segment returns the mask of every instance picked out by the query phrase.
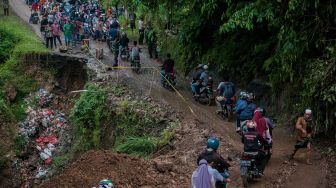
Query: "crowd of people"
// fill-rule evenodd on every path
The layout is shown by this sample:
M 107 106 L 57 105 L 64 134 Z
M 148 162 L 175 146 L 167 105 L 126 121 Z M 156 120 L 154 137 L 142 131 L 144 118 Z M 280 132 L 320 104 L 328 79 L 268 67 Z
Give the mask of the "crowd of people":
M 98 41 L 106 41 L 111 50 L 115 56 L 115 65 L 118 66 L 118 56 L 122 51 L 122 49 L 128 49 L 129 40 L 125 32 L 121 32 L 121 27 L 118 21 L 118 9 L 109 8 L 106 13 L 97 0 L 78 1 L 48 0 L 35 0 L 31 7 L 32 13 L 29 21 L 33 23 L 41 17 L 41 32 L 45 33 L 46 47 L 52 48 L 63 44 L 61 38 L 63 31 L 64 37 L 64 44 L 69 47 L 73 47 L 80 43 L 84 39 L 91 38 Z M 237 102 L 234 97 L 236 92 L 234 83 L 230 82 L 228 77 L 224 77 L 223 81 L 218 84 L 216 103 L 218 107 L 217 112 L 221 113 L 223 104 L 228 104 L 235 103 L 234 111 L 236 115 L 236 131 L 240 134 L 242 142 L 244 146 L 244 152 L 257 152 L 257 167 L 259 171 L 259 175 L 262 176 L 267 162 L 267 157 L 272 151 L 271 149 L 273 144 L 272 131 L 275 125 L 271 118 L 267 117 L 265 109 L 256 105 L 254 101 L 254 93 L 240 92 Z M 224 160 L 218 153 L 219 139 L 212 137 L 207 140 L 207 147 L 199 156 L 197 160 L 198 169 L 192 174 L 192 184 L 194 188 L 218 187 L 231 181 L 228 174 L 229 163 Z M 157 47 L 157 35 L 152 27 L 150 23 L 145 24 L 144 20 L 140 18 L 138 24 L 139 40 L 133 42 L 133 47 L 130 51 L 130 57 L 131 61 L 138 60 L 140 49 L 136 44 L 143 45 L 145 40 L 147 44 L 150 58 L 158 58 Z M 312 112 L 310 109 L 306 109 L 303 117 L 299 118 L 296 124 L 296 128 L 298 131 L 294 152 L 290 155 L 292 159 L 299 148 L 307 148 L 307 164 L 311 164 L 311 137 L 313 133 L 311 122 Z M 196 67 L 191 86 L 192 92 L 194 96 L 199 95 L 201 87 L 213 82 L 208 70 L 208 65 L 201 64 Z M 163 64 L 166 74 L 174 73 L 174 62 L 169 53 Z M 136 29 L 136 16 L 134 12 L 129 14 L 130 26 L 132 31 Z

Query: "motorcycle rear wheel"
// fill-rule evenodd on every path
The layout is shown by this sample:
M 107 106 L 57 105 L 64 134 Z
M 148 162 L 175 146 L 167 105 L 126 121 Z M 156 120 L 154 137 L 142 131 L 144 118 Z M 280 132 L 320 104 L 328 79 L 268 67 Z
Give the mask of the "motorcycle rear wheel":
M 244 188 L 248 188 L 248 179 L 247 175 L 243 175 L 245 176 L 241 176 L 243 185 Z

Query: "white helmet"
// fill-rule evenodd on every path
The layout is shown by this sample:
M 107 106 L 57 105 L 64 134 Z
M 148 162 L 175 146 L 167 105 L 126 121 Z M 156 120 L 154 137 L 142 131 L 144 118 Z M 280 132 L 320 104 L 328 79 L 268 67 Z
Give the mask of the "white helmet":
M 207 70 L 208 68 L 207 64 L 206 66 L 205 64 L 203 67 L 204 70 Z

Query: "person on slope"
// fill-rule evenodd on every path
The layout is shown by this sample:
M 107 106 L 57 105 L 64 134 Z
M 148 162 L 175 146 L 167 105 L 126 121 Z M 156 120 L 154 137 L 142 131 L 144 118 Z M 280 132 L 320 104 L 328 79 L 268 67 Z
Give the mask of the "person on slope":
M 220 82 L 216 91 L 217 91 L 218 95 L 216 98 L 217 109 L 217 113 L 223 113 L 223 111 L 222 106 L 225 104 L 230 104 L 235 102 L 232 98 L 234 97 L 235 91 L 235 87 L 233 83 L 229 81 L 229 80 L 228 76 L 224 76 L 223 81 L 224 82 Z
M 217 150 L 219 146 L 219 141 L 217 138 L 213 137 L 212 137 L 207 140 L 207 148 L 199 154 L 199 155 L 197 159 L 197 164 L 198 164 L 200 160 L 205 159 L 209 164 L 213 162 L 212 167 L 217 170 L 221 173 L 225 173 L 225 171 L 227 171 L 230 166 L 230 165 L 217 151 Z
M 212 167 L 213 166 L 213 162 L 209 164 L 208 164 L 206 160 L 202 159 L 199 163 L 199 167 L 193 172 L 192 179 L 192 188 L 205 188 L 209 187 L 212 188 L 216 188 L 217 185 L 216 182 L 228 182 L 232 181 L 229 179 L 225 179 L 217 170 Z
M 171 54 L 168 53 L 167 55 L 167 59 L 164 61 L 162 66 L 164 67 L 165 71 L 165 75 L 172 73 L 174 73 L 174 65 L 175 63 L 173 59 L 171 59 Z
M 247 131 L 243 132 L 242 141 L 243 145 L 244 143 L 244 152 L 253 153 L 257 153 L 256 158 L 256 165 L 258 169 L 261 176 L 262 176 L 267 162 L 265 152 L 262 150 L 263 146 L 267 146 L 268 144 L 268 142 L 262 137 L 257 133 L 256 128 L 256 123 L 251 120 L 248 120 L 247 125 Z M 261 146 L 258 144 L 261 143 Z
M 196 68 L 195 66 L 195 70 L 192 76 L 193 78 L 191 85 L 191 87 L 193 95 L 195 95 L 197 92 L 197 87 L 199 83 L 198 83 L 201 75 L 204 70 L 203 67 L 205 65 L 201 64 L 198 64 Z
M 296 123 L 295 127 L 297 131 L 296 141 L 294 150 L 290 157 L 292 159 L 293 159 L 297 151 L 301 148 L 307 148 L 306 157 L 306 161 L 308 165 L 311 165 L 312 142 L 313 127 L 312 122 L 312 110 L 308 109 L 306 109 L 303 116 L 299 117 Z
M 246 104 L 244 101 L 241 101 L 241 104 L 237 105 L 236 112 L 238 115 L 239 113 L 239 124 L 237 124 L 237 127 L 236 132 L 240 132 L 241 130 L 241 124 L 243 121 L 250 120 L 253 118 L 254 112 L 257 107 L 255 103 L 253 102 L 254 100 L 254 95 L 253 93 L 249 93 L 247 96 Z
M 129 38 L 128 38 L 126 33 L 124 31 L 121 35 L 120 43 L 120 47 L 119 50 L 120 50 L 119 54 L 121 54 L 124 49 L 127 53 L 128 49 Z
M 133 42 L 134 46 L 132 48 L 131 53 L 130 57 L 131 55 L 131 64 L 134 65 L 134 60 L 140 60 L 140 49 L 137 45 L 137 41 L 135 41 Z

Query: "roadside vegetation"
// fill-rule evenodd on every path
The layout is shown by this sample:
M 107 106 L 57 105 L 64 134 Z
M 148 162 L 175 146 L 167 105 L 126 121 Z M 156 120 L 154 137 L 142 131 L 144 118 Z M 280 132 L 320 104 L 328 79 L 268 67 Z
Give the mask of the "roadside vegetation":
M 179 123 L 174 121 L 162 120 L 158 112 L 165 109 L 158 108 L 154 108 L 152 104 L 144 99 L 133 97 L 124 97 L 129 95 L 128 94 L 125 86 L 119 85 L 115 85 L 99 86 L 91 83 L 86 86 L 86 91 L 82 93 L 80 98 L 76 103 L 74 107 L 71 111 L 70 119 L 76 127 L 76 136 L 74 146 L 75 152 L 82 152 L 91 149 L 97 149 L 102 148 L 109 149 L 113 149 L 117 151 L 143 157 L 148 157 L 156 151 L 170 143 L 173 137 L 173 132 Z
M 228 74 L 240 88 L 247 88 L 252 80 L 261 80 L 268 91 L 262 95 L 268 100 L 264 103 L 283 120 L 294 120 L 308 107 L 313 109 L 318 132 L 336 138 L 336 129 L 334 125 L 336 118 L 336 87 L 334 79 L 336 75 L 335 21 L 336 13 L 336 5 L 330 0 L 315 1 L 285 0 L 272 1 L 262 0 L 245 1 L 219 0 L 188 0 L 184 1 L 170 0 L 101 0 L 102 5 L 123 7 L 129 11 L 135 11 L 138 18 L 144 18 L 146 23 L 151 24 L 158 36 L 158 46 L 163 54 L 169 51 L 177 62 L 177 69 L 187 74 L 199 63 L 210 64 L 210 70 L 220 75 Z

